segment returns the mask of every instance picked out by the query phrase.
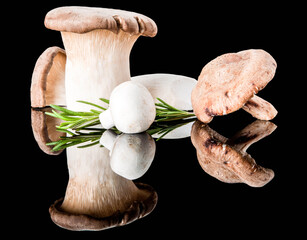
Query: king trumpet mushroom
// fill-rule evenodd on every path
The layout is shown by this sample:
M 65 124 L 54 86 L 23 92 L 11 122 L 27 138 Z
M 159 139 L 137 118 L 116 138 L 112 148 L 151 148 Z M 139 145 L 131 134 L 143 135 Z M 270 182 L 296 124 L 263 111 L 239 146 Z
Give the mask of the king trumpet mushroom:
M 156 114 L 156 110 L 154 101 L 151 95 L 147 89 L 143 85 L 131 81 L 127 81 L 119 85 L 112 91 L 109 102 L 109 108 L 105 111 L 101 113 L 99 117 L 102 127 L 106 129 L 110 129 L 114 126 L 120 131 L 126 133 L 138 133 L 146 131 L 150 126 L 154 122 Z
M 75 101 L 82 99 L 89 102 L 98 103 L 99 98 L 104 98 L 109 99 L 111 91 L 119 84 L 130 79 L 129 55 L 133 45 L 140 35 L 154 37 L 157 33 L 157 27 L 154 21 L 147 17 L 137 13 L 120 10 L 100 8 L 82 7 L 73 6 L 71 7 L 59 7 L 48 12 L 45 18 L 45 26 L 50 29 L 56 30 L 61 32 L 62 38 L 67 56 L 65 72 L 65 80 L 66 102 L 67 108 L 74 110 L 87 110 L 87 107 Z
M 110 150 L 110 162 L 111 168 L 114 172 L 123 177 L 132 180 L 139 178 L 145 174 L 149 168 L 154 158 L 155 154 L 156 146 L 155 142 L 151 136 L 146 132 L 134 134 L 124 134 L 118 135 L 111 130 L 108 130 L 103 133 L 101 137 L 100 142 L 103 146 Z
M 120 10 L 99 8 L 81 7 L 59 7 L 48 12 L 45 18 L 45 26 L 50 29 L 61 31 L 65 52 L 56 48 L 51 49 L 52 55 L 45 55 L 53 62 L 60 62 L 60 67 L 49 76 L 45 73 L 57 65 L 50 64 L 41 71 L 45 76 L 38 88 L 34 87 L 36 83 L 32 77 L 31 96 L 31 106 L 37 105 L 33 102 L 40 93 L 39 89 L 43 91 L 48 90 L 54 94 L 61 94 L 52 89 L 51 79 L 60 79 L 58 83 L 66 93 L 61 95 L 65 100 L 58 104 L 64 104 L 69 109 L 85 111 L 90 107 L 76 101 L 81 99 L 95 103 L 101 98 L 109 98 L 113 89 L 121 83 L 130 80 L 129 57 L 133 45 L 140 35 L 154 37 L 157 32 L 157 27 L 154 21 L 147 17 L 137 13 Z M 151 212 L 157 203 L 157 194 L 150 186 L 141 183 L 137 184 L 113 172 L 110 166 L 109 150 L 98 146 L 82 149 L 74 146 L 66 149 L 69 174 L 69 180 L 64 198 L 57 200 L 49 209 L 51 219 L 58 225 L 69 230 L 99 230 L 128 223 L 144 216 Z M 61 76 L 55 76 L 60 72 Z M 39 105 L 45 105 L 48 101 L 44 103 Z

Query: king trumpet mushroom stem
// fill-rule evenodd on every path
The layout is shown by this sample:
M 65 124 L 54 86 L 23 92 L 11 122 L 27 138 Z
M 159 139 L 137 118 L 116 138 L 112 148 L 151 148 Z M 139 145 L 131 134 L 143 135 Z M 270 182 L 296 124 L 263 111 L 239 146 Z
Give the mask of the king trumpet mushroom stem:
M 109 102 L 109 108 L 105 111 L 101 113 L 99 117 L 101 124 L 103 128 L 108 129 L 114 126 L 120 131 L 124 133 L 138 133 L 146 131 L 150 126 L 154 122 L 156 114 L 156 110 L 154 101 L 151 95 L 147 89 L 141 84 L 130 81 L 123 83 L 119 85 L 112 91 Z
M 101 137 L 100 142 L 103 146 L 110 150 L 110 165 L 112 170 L 119 175 L 127 179 L 133 180 L 139 178 L 145 174 L 149 168 L 154 158 L 155 154 L 156 146 L 155 142 L 151 136 L 146 132 L 135 134 L 124 134 L 118 135 L 111 130 L 106 130 Z

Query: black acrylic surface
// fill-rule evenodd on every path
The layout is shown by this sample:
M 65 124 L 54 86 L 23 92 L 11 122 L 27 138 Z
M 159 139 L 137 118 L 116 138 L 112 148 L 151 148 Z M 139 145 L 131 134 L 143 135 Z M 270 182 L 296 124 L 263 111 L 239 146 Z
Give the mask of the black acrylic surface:
M 19 229 L 27 236 L 74 236 L 78 235 L 105 238 L 132 237 L 140 240 L 152 236 L 191 236 L 196 235 L 205 238 L 209 233 L 216 237 L 223 236 L 273 236 L 280 232 L 286 234 L 296 234 L 302 231 L 300 217 L 306 209 L 303 201 L 306 187 L 301 186 L 303 182 L 302 165 L 306 158 L 302 153 L 304 149 L 300 139 L 305 137 L 295 107 L 299 103 L 295 99 L 296 95 L 290 82 L 298 81 L 289 65 L 289 59 L 286 55 L 298 49 L 299 42 L 287 42 L 284 38 L 296 32 L 284 14 L 287 10 L 286 6 L 273 7 L 256 3 L 246 6 L 217 4 L 213 6 L 185 1 L 171 5 L 156 2 L 137 4 L 98 1 L 88 2 L 53 1 L 52 3 L 24 4 L 20 19 L 19 30 L 24 27 L 24 35 L 17 35 L 20 46 L 13 46 L 15 64 L 23 65 L 22 70 L 16 69 L 11 72 L 18 74 L 18 96 L 23 99 L 18 104 L 19 113 L 22 118 L 14 125 L 18 127 L 20 144 L 9 144 L 10 157 L 5 157 L 11 166 L 7 169 L 2 169 L 3 173 L 10 172 L 10 178 L 2 182 L 7 190 L 3 196 L 9 209 L 8 227 L 12 227 L 11 234 Z M 276 176 L 262 188 L 254 188 L 242 183 L 234 184 L 223 183 L 205 173 L 198 163 L 195 150 L 189 138 L 173 140 L 162 140 L 158 142 L 155 158 L 149 171 L 137 181 L 151 185 L 158 193 L 158 202 L 156 208 L 147 216 L 126 226 L 114 228 L 99 232 L 73 232 L 59 228 L 50 219 L 48 208 L 54 201 L 64 196 L 68 179 L 67 165 L 65 152 L 58 156 L 49 156 L 41 151 L 33 137 L 31 125 L 29 91 L 31 83 L 31 75 L 38 56 L 47 48 L 51 46 L 63 47 L 60 33 L 45 28 L 43 23 L 45 14 L 54 7 L 73 4 L 123 9 L 138 12 L 151 17 L 158 24 L 158 35 L 154 38 L 140 37 L 133 47 L 130 58 L 131 76 L 152 73 L 173 73 L 197 78 L 204 65 L 221 54 L 254 48 L 264 49 L 274 57 L 278 65 L 275 77 L 258 95 L 272 103 L 279 113 L 272 121 L 278 128 L 269 136 L 252 145 L 248 150 L 259 165 L 272 169 Z M 208 126 L 224 136 L 229 137 L 255 120 L 242 109 L 229 115 L 215 118 Z M 16 60 L 21 54 L 22 60 Z

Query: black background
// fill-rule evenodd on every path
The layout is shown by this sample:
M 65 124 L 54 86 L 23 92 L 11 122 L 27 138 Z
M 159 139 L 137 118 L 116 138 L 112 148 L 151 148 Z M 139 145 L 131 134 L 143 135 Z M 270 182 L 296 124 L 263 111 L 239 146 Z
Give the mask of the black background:
M 2 116 L 5 145 L 3 149 L 3 157 L 9 165 L 3 167 L 3 175 L 9 173 L 3 178 L 4 194 L 5 229 L 13 234 L 22 233 L 26 236 L 87 236 L 103 238 L 126 237 L 139 239 L 149 236 L 196 236 L 205 238 L 211 236 L 218 238 L 223 236 L 242 237 L 258 236 L 263 237 L 284 234 L 296 235 L 302 232 L 306 208 L 305 203 L 304 169 L 303 165 L 306 160 L 304 138 L 305 130 L 303 118 L 306 102 L 304 98 L 304 56 L 307 52 L 303 41 L 303 16 L 299 10 L 304 7 L 291 2 L 291 4 L 250 1 L 240 4 L 218 2 L 214 4 L 207 1 L 177 1 L 173 2 L 161 1 L 49 1 L 20 3 L 13 1 L 8 5 L 3 5 L 3 12 L 8 12 L 3 29 L 5 36 L 3 45 L 6 58 L 4 72 L 9 71 L 9 75 L 3 76 L 4 88 L 3 94 L 10 94 L 10 101 L 3 101 Z M 173 73 L 197 78 L 204 65 L 221 54 L 249 49 L 264 49 L 274 57 L 278 65 L 275 77 L 258 95 L 272 103 L 279 112 L 276 118 L 272 120 L 278 127 L 271 135 L 251 146 L 248 151 L 259 165 L 273 169 L 275 173 L 274 179 L 263 188 L 253 188 L 243 184 L 228 184 L 220 182 L 203 171 L 197 161 L 195 150 L 189 139 L 163 140 L 157 143 L 157 152 L 151 168 L 139 181 L 149 184 L 156 189 L 159 198 L 157 206 L 150 215 L 123 227 L 114 228 L 99 232 L 72 232 L 56 226 L 50 219 L 48 209 L 54 201 L 64 196 L 68 178 L 65 152 L 58 156 L 49 156 L 41 151 L 34 140 L 31 127 L 30 108 L 30 94 L 31 76 L 36 60 L 45 49 L 51 46 L 63 47 L 60 33 L 44 28 L 44 18 L 47 12 L 57 6 L 77 5 L 103 7 L 127 10 L 141 13 L 153 19 L 158 27 L 158 34 L 155 38 L 140 37 L 135 44 L 130 55 L 131 76 L 152 73 Z M 226 137 L 230 137 L 237 131 L 255 120 L 245 112 L 240 110 L 227 116 L 217 117 L 210 123 L 210 127 Z

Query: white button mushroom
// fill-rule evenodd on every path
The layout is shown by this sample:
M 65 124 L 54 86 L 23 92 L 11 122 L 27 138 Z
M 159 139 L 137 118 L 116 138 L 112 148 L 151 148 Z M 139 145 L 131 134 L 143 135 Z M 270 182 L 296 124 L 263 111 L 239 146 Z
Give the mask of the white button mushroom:
M 109 107 L 107 110 L 100 114 L 99 118 L 103 128 L 108 129 L 114 126 L 120 131 L 126 133 L 139 133 L 147 130 L 154 121 L 156 114 L 156 110 L 154 101 L 150 93 L 143 85 L 129 81 L 127 81 L 117 86 L 112 92 L 110 98 Z
M 112 170 L 119 175 L 130 180 L 133 180 L 139 178 L 145 174 L 149 168 L 154 158 L 156 147 L 155 142 L 151 136 L 146 132 L 135 134 L 125 134 L 117 135 L 111 130 L 106 130 L 103 134 L 100 140 L 100 143 L 110 150 L 110 165 Z

